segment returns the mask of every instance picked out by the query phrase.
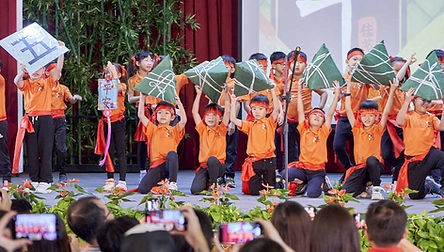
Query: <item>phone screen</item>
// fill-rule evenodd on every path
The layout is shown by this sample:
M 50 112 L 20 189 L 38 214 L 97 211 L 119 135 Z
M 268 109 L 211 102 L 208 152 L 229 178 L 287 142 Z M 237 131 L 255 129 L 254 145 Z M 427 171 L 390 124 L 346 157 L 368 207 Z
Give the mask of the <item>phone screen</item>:
M 40 240 L 46 240 L 53 241 L 57 239 L 56 216 L 53 214 L 18 214 L 15 219 L 15 235 L 17 239 L 24 238 L 37 241 Z
M 260 224 L 252 222 L 234 222 L 230 223 L 220 224 L 219 229 L 219 238 L 221 243 L 230 244 L 240 243 L 244 243 L 254 239 L 258 237 L 262 234 L 262 229 Z
M 180 210 L 158 210 L 154 211 L 147 211 L 146 216 L 146 223 L 161 224 L 163 224 L 164 228 L 166 231 L 170 231 L 174 229 L 179 231 L 183 231 L 186 230 L 186 220 L 184 216 Z
M 364 228 L 365 224 L 365 213 L 355 213 L 354 216 L 355 221 L 356 225 L 357 228 L 360 229 Z

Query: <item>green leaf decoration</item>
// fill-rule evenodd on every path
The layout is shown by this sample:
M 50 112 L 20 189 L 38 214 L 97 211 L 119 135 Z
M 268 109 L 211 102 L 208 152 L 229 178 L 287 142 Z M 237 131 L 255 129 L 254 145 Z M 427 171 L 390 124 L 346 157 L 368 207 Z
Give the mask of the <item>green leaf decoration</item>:
M 269 79 L 263 71 L 255 59 L 241 62 L 235 64 L 235 71 L 234 78 L 235 84 L 234 93 L 236 96 L 240 96 L 249 94 L 268 89 L 273 88 L 271 84 Z
M 360 62 L 356 64 L 356 66 L 352 73 L 352 77 L 351 80 L 355 82 L 371 84 L 375 84 L 390 85 L 389 81 L 393 81 L 395 74 L 388 56 L 387 50 L 384 44 L 384 41 L 377 44 L 366 54 L 364 56 Z
M 314 56 L 312 60 L 305 69 L 302 77 L 304 82 L 312 90 L 332 88 L 332 84 L 335 80 L 339 81 L 341 85 L 345 85 L 345 81 L 342 75 L 337 66 L 333 60 L 329 51 L 325 44 L 322 44 L 321 48 L 318 51 Z
M 435 100 L 444 98 L 443 94 L 444 86 L 444 72 L 442 69 L 437 57 L 435 53 L 431 53 L 427 59 L 421 65 L 409 78 L 401 87 L 400 89 L 404 91 L 408 91 L 411 87 L 415 89 L 414 95 L 415 95 L 428 100 Z
M 209 97 L 212 102 L 217 103 L 220 97 L 223 87 L 228 75 L 228 71 L 224 64 L 222 57 L 219 57 L 209 62 L 206 61 L 193 68 L 188 70 L 184 73 L 194 84 L 199 86 L 204 94 Z
M 144 94 L 156 97 L 162 100 L 170 102 L 174 104 L 175 102 L 176 90 L 175 92 L 176 85 L 175 78 L 174 80 L 175 75 L 173 71 L 170 57 L 168 55 L 144 78 L 143 78 L 141 82 L 134 87 L 134 90 L 138 91 Z

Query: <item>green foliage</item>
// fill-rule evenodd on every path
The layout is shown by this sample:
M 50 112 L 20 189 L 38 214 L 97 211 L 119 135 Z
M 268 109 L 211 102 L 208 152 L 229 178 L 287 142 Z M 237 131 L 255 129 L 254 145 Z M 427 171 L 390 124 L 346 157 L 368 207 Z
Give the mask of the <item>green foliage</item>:
M 28 0 L 23 2 L 24 18 L 24 25 L 34 22 L 38 23 L 58 39 L 65 42 L 70 51 L 66 54 L 63 74 L 61 82 L 69 87 L 72 92 L 83 96 L 83 101 L 67 110 L 68 128 L 68 135 L 67 142 L 70 152 L 69 163 L 74 164 L 96 164 L 99 158 L 93 152 L 99 114 L 97 110 L 97 88 L 96 79 L 101 76 L 103 66 L 108 61 L 114 61 L 126 65 L 132 55 L 142 50 L 149 50 L 162 55 L 169 54 L 175 64 L 176 73 L 180 73 L 189 68 L 197 62 L 191 52 L 183 47 L 184 42 L 182 34 L 185 29 L 199 30 L 199 25 L 195 20 L 194 15 L 183 15 L 180 0 L 148 1 L 124 0 L 85 0 L 71 1 L 49 0 Z M 136 114 L 132 105 L 126 104 L 127 112 L 127 149 L 132 149 L 132 137 L 135 127 Z
M 424 213 L 420 215 L 413 214 L 409 215 L 408 235 L 408 239 L 417 246 L 424 251 L 441 251 L 444 247 L 444 217 L 436 217 L 428 216 Z

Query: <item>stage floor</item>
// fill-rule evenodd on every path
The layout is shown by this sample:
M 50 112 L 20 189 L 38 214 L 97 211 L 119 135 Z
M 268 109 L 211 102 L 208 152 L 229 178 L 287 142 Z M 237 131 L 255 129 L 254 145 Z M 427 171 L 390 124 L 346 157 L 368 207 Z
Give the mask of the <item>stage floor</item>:
M 71 173 L 67 176 L 71 179 L 76 178 L 80 179 L 79 185 L 92 194 L 106 201 L 105 194 L 96 192 L 96 188 L 103 186 L 106 177 L 106 173 Z M 183 201 L 202 206 L 208 205 L 208 203 L 201 202 L 202 196 L 191 195 L 190 188 L 194 175 L 194 171 L 179 171 L 178 178 L 178 189 L 187 195 L 184 197 L 177 197 L 177 201 Z M 241 199 L 233 202 L 242 210 L 247 211 L 257 206 L 264 206 L 256 200 L 259 196 L 242 195 L 241 191 L 240 174 L 238 171 L 235 177 L 237 187 L 229 191 L 237 196 Z M 412 205 L 405 210 L 409 213 L 414 213 L 419 214 L 425 211 L 430 211 L 434 209 L 434 205 L 430 202 L 440 198 L 436 195 L 428 195 L 424 200 L 413 200 L 407 199 L 407 205 Z M 298 196 L 289 198 L 303 205 L 309 205 L 318 206 L 324 204 L 322 196 L 314 199 L 312 198 Z M 127 198 L 133 201 L 123 203 L 123 207 L 137 208 L 143 210 L 144 206 L 138 206 L 139 202 L 144 195 L 135 193 Z M 368 205 L 374 201 L 367 199 L 360 199 L 360 203 L 351 202 L 346 205 L 348 207 L 354 207 L 357 212 L 365 212 Z M 136 188 L 138 183 L 139 177 L 139 173 L 127 173 L 127 181 L 128 189 Z M 48 194 L 41 194 L 40 196 L 44 197 L 46 205 L 53 205 L 57 201 L 55 192 Z M 22 184 L 23 180 L 28 178 L 28 174 L 23 174 L 12 179 L 13 184 Z M 340 178 L 340 174 L 327 174 L 333 184 Z M 391 182 L 391 176 L 383 175 L 381 185 L 388 184 Z M 54 181 L 57 181 L 58 173 L 53 173 Z M 444 212 L 432 214 L 438 216 L 444 216 Z M 275 201 L 282 201 L 275 197 Z M 115 178 L 118 179 L 118 174 L 115 174 Z

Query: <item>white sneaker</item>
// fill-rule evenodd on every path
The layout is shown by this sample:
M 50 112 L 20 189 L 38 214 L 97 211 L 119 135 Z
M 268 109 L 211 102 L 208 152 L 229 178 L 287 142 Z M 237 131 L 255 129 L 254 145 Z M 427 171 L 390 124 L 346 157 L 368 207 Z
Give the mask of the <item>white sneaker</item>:
M 176 182 L 169 182 L 168 187 L 169 190 L 173 190 L 177 191 L 178 189 Z
M 112 178 L 105 180 L 105 185 L 103 186 L 103 190 L 106 192 L 111 192 L 115 187 L 115 180 Z
M 372 186 L 372 189 L 371 200 L 383 200 L 384 198 L 383 194 L 382 193 L 386 191 L 381 187 L 379 186 Z
M 140 184 L 142 180 L 147 173 L 147 171 L 145 170 L 141 170 L 139 176 L 139 184 Z
M 37 187 L 36 192 L 38 192 L 44 194 L 50 193 L 53 191 L 48 189 L 50 186 L 51 188 L 51 183 L 41 182 L 40 181 L 38 188 Z
M 127 190 L 127 186 L 126 181 L 119 180 L 118 185 L 117 183 L 116 188 L 121 190 L 125 191 Z
M 38 188 L 40 183 L 38 182 L 31 182 L 31 184 L 34 188 L 34 189 L 36 192 Z

